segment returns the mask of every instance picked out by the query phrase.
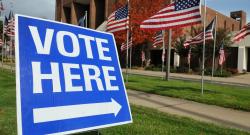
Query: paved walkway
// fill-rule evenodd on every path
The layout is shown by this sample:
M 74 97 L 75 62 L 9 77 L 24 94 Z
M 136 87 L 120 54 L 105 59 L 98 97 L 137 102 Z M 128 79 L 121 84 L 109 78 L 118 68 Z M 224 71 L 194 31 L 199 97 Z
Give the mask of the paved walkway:
M 250 87 L 250 74 L 244 74 L 246 75 L 242 75 L 231 77 L 226 78 L 218 77 L 213 77 L 213 81 L 211 81 L 211 77 L 209 76 L 205 76 L 204 79 L 206 82 L 213 83 L 223 84 L 232 85 L 246 86 Z M 191 75 L 187 74 L 171 73 L 170 76 L 170 78 L 175 79 L 185 80 L 200 81 L 201 77 L 200 75 Z M 133 70 L 129 70 L 128 69 L 129 73 L 134 74 L 145 75 L 149 76 L 164 77 L 165 75 L 165 71 L 164 73 L 157 71 L 153 71 L 137 70 L 131 69 Z M 123 71 L 124 72 L 125 72 L 124 68 Z
M 241 129 L 250 132 L 250 112 L 247 112 L 230 109 L 216 106 L 203 104 L 195 102 L 179 99 L 162 96 L 151 94 L 147 94 L 147 93 L 130 90 L 127 90 L 128 95 L 129 99 L 129 102 L 133 104 L 147 107 L 156 109 L 162 112 L 189 117 L 190 117 L 196 120 L 203 121 L 229 127 Z

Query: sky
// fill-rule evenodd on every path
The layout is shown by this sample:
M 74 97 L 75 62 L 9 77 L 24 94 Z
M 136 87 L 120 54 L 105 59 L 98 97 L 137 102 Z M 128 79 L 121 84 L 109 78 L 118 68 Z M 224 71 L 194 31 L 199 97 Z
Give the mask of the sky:
M 54 20 L 55 16 L 55 0 L 2 0 L 6 10 L 4 11 L 5 15 L 8 15 L 9 11 L 12 10 L 14 11 L 14 13 L 20 14 L 37 17 L 47 19 Z
M 230 16 L 230 12 L 233 11 L 244 10 L 247 14 L 247 22 L 250 22 L 250 0 L 206 0 L 207 6 L 217 11 L 219 11 L 219 12 L 224 14 L 225 15 Z
M 15 13 L 21 14 L 38 17 L 48 19 L 54 20 L 55 14 L 55 0 L 2 0 L 7 10 L 6 9 L 5 14 L 8 14 L 9 10 L 10 9 L 14 10 Z M 249 9 L 250 4 L 250 0 L 206 0 L 207 6 L 224 14 L 228 16 L 229 16 L 231 11 L 244 10 L 247 14 L 248 15 L 247 18 L 248 22 L 250 22 L 250 7 Z M 13 6 L 11 6 L 11 3 L 13 3 Z

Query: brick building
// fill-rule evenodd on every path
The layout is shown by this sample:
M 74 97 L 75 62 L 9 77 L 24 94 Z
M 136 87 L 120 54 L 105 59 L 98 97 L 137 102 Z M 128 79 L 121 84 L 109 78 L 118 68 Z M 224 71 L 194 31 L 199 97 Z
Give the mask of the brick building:
M 56 19 L 57 21 L 61 21 L 67 23 L 69 23 L 77 25 L 80 18 L 84 16 L 86 10 L 88 13 L 88 27 L 94 29 L 95 29 L 104 22 L 111 12 L 112 8 L 112 4 L 113 4 L 115 0 L 56 0 Z
M 86 10 L 88 13 L 88 27 L 93 29 L 97 29 L 100 25 L 104 24 L 105 21 L 112 11 L 112 6 L 117 0 L 56 0 L 56 20 L 77 25 L 80 18 L 84 16 Z M 206 22 L 209 23 L 216 15 L 218 16 L 217 25 L 217 29 L 221 28 L 223 29 L 227 29 L 231 32 L 236 32 L 240 30 L 246 23 L 246 13 L 243 11 L 239 11 L 231 12 L 230 17 L 222 14 L 212 9 L 207 7 L 207 18 Z M 230 49 L 231 53 L 229 59 L 230 63 L 226 65 L 232 68 L 237 68 L 240 72 L 244 69 L 248 69 L 250 72 L 250 62 L 246 62 L 250 60 L 248 53 L 250 49 L 245 44 L 246 48 L 244 49 L 240 48 L 236 45 L 233 45 Z M 150 59 L 158 61 L 154 64 L 157 64 L 161 63 L 161 51 L 153 50 L 154 55 L 150 57 L 158 57 Z M 178 56 L 172 52 L 172 56 L 171 65 L 174 66 L 179 66 L 179 56 Z M 195 27 L 201 27 L 202 24 L 194 26 Z M 243 64 L 241 58 L 243 57 L 245 58 Z M 184 28 L 190 31 L 191 27 Z M 202 16 L 204 11 L 202 10 Z M 165 0 L 168 1 L 170 0 Z
M 246 23 L 246 13 L 243 11 L 239 11 L 231 12 L 231 16 L 229 17 L 208 7 L 207 8 L 207 22 L 213 21 L 212 20 L 217 14 L 217 28 L 229 29 L 227 30 L 231 31 L 239 31 Z M 202 14 L 203 16 L 203 11 L 205 10 L 202 10 Z
M 56 0 L 56 20 L 77 25 L 78 24 L 78 20 L 84 15 L 85 11 L 88 11 L 88 24 L 89 28 L 95 29 L 104 22 L 109 15 L 112 11 L 112 6 L 115 2 L 117 0 Z M 231 12 L 231 17 L 226 16 L 210 8 L 207 8 L 207 22 L 209 22 L 215 17 L 216 13 L 218 17 L 218 28 L 223 28 L 228 29 L 231 31 L 238 31 L 242 26 L 246 24 L 246 12 L 242 11 Z M 203 15 L 203 11 L 202 9 L 202 13 Z

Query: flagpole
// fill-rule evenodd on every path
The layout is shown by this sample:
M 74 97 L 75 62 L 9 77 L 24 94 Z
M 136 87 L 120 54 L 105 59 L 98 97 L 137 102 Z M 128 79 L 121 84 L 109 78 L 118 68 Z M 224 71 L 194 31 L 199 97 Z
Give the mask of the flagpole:
M 9 46 L 10 50 L 9 48 L 10 52 L 10 63 L 11 73 L 12 71 L 12 48 L 13 50 L 12 45 L 12 37 L 10 37 L 10 48 Z
M 3 45 L 2 48 L 3 46 L 2 53 L 2 64 L 4 64 L 4 60 L 3 60 L 6 56 L 6 41 L 5 37 L 3 41 Z M 3 36 L 4 36 L 4 35 L 3 34 Z M 3 51 L 3 49 L 4 49 L 4 50 Z
M 221 74 L 222 76 L 223 64 L 222 62 L 221 69 Z
M 222 62 L 221 67 L 221 76 L 222 74 L 223 66 L 224 62 Z M 224 38 L 223 40 L 223 48 L 222 47 L 219 49 L 223 49 L 224 50 Z M 224 52 L 224 57 L 225 55 L 225 50 Z
M 170 64 L 171 50 L 172 35 L 172 29 L 169 29 L 168 36 L 168 44 L 167 55 L 166 68 L 167 66 L 166 71 L 166 80 L 169 81 L 170 75 Z
M 167 54 L 166 69 L 166 80 L 169 81 L 170 71 L 170 64 L 171 50 L 172 35 L 172 29 L 169 29 L 168 36 L 168 45 Z M 170 0 L 170 3 L 172 3 L 172 0 Z
M 12 41 L 11 43 L 11 38 L 10 36 L 10 40 L 9 45 L 10 43 L 9 48 L 9 57 L 11 63 L 11 51 L 12 47 L 11 49 Z
M 4 39 L 5 41 L 4 36 L 4 31 L 5 19 L 2 11 L 1 11 L 2 25 L 2 44 L 3 42 L 2 47 L 2 51 L 1 49 L 2 53 L 2 60 L 1 58 L 2 66 L 4 61 L 3 60 L 4 57 L 3 56 L 4 50 L 3 52 L 4 48 Z
M 130 71 L 132 68 L 132 47 L 133 47 L 132 43 L 132 33 L 129 40 L 131 40 L 131 41 L 128 42 L 131 42 L 131 45 L 129 49 L 130 49 L 130 61 L 129 59 L 130 63 Z M 131 30 L 132 32 L 132 27 Z M 128 49 L 128 48 L 127 47 L 127 49 Z
M 217 36 L 216 38 L 217 34 L 217 14 L 216 12 L 215 22 L 215 26 L 214 31 L 215 29 L 214 40 L 213 53 L 213 57 L 212 70 L 212 75 L 211 79 L 212 81 L 214 76 L 215 62 L 215 52 L 216 44 Z
M 188 59 L 189 69 L 189 74 L 191 71 L 191 46 L 189 49 Z
M 142 64 L 141 62 L 141 66 L 143 69 L 143 62 L 142 57 L 141 55 Z M 142 49 L 141 54 L 142 56 L 142 53 L 143 49 Z
M 201 93 L 203 96 L 204 92 L 204 73 L 205 67 L 204 69 L 205 63 L 205 39 L 206 25 L 206 0 L 204 0 L 204 9 L 203 22 L 203 26 L 204 26 L 203 30 L 204 28 L 203 33 L 203 48 L 202 63 L 202 70 L 201 85 Z
M 3 57 L 4 59 L 3 54 L 4 50 L 3 52 L 5 42 L 3 41 L 5 40 L 4 37 L 4 25 L 5 23 L 4 22 L 5 20 L 3 16 L 2 25 L 3 30 L 2 35 L 2 41 L 3 43 L 2 48 L 1 52 L 2 50 L 2 58 L 1 61 L 3 66 Z M 2 15 L 2 14 L 1 13 L 1 15 Z
M 85 11 L 85 27 L 88 28 L 88 11 Z
M 4 58 L 6 59 L 8 54 L 7 53 L 7 38 L 5 36 L 4 47 L 5 45 L 4 49 L 5 47 L 4 52 Z M 3 60 L 3 62 L 4 62 L 4 61 Z
M 129 52 L 128 48 L 129 44 L 128 46 L 129 42 L 129 19 L 127 22 L 127 43 L 126 56 L 126 83 L 128 83 L 128 64 L 129 56 L 128 58 Z M 129 10 L 129 0 L 127 1 L 128 3 L 128 12 Z
M 132 69 L 132 44 L 131 47 L 129 48 L 130 49 L 130 60 L 129 60 L 130 61 L 130 70 Z M 132 40 L 132 39 L 131 39 Z M 131 42 L 132 42 L 132 41 Z
M 61 12 L 60 15 L 61 13 L 60 18 L 62 23 L 63 21 L 63 14 L 64 10 L 63 7 L 64 7 L 63 3 L 64 5 L 63 1 L 65 0 L 61 0 L 61 4 L 60 8 Z
M 165 35 L 165 30 L 162 30 L 162 42 L 163 40 L 162 49 L 162 73 L 164 72 L 164 68 L 165 54 L 165 37 L 164 39 Z M 163 78 L 164 78 L 164 77 L 163 76 Z
M 2 53 L 2 59 L 1 60 L 3 66 L 3 54 L 4 50 L 3 52 L 4 46 L 4 37 L 2 42 L 3 42 L 1 53 Z M 3 34 L 3 36 L 4 36 L 4 35 Z
M 128 67 L 129 63 L 128 65 L 129 55 L 128 57 L 129 53 L 128 45 L 129 35 L 129 29 L 127 29 L 127 43 L 126 47 L 127 45 L 126 54 L 126 82 L 128 82 Z

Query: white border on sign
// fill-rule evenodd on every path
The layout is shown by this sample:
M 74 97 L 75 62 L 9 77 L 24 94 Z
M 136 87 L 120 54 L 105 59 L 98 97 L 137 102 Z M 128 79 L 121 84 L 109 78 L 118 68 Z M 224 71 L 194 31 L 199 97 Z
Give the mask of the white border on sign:
M 76 133 L 93 130 L 95 129 L 99 129 L 108 127 L 115 126 L 132 123 L 133 121 L 131 110 L 128 98 L 127 93 L 124 82 L 124 78 L 123 77 L 117 50 L 116 42 L 114 37 L 113 33 L 103 32 L 78 26 L 55 21 L 51 20 L 47 20 L 45 19 L 28 16 L 24 15 L 16 14 L 15 17 L 15 34 L 16 32 L 15 41 L 15 49 L 16 67 L 16 97 L 17 115 L 17 119 L 18 135 L 22 135 L 22 121 L 21 104 L 21 100 L 20 81 L 20 74 L 19 47 L 19 40 L 18 21 L 18 16 L 23 17 L 40 20 L 54 23 L 66 25 L 78 28 L 89 30 L 101 33 L 108 34 L 112 36 L 114 42 L 117 59 L 120 72 L 124 89 L 124 93 L 126 97 L 127 102 L 130 115 L 131 119 L 130 121 L 119 122 L 117 123 L 109 124 L 98 126 L 87 128 L 78 129 L 74 130 L 49 134 L 50 135 L 54 135 L 69 134 Z
M 19 53 L 19 33 L 18 28 L 19 30 L 18 23 L 18 15 L 15 15 L 15 35 L 16 33 L 15 40 L 15 53 L 16 69 L 16 101 L 17 115 L 16 113 L 17 117 L 17 131 L 18 135 L 22 135 L 22 123 L 21 102 L 20 84 L 20 70 Z

